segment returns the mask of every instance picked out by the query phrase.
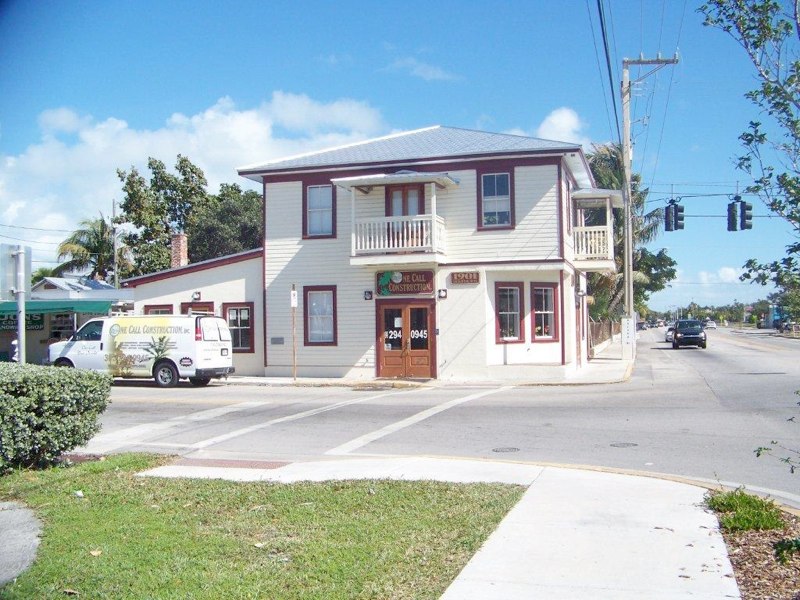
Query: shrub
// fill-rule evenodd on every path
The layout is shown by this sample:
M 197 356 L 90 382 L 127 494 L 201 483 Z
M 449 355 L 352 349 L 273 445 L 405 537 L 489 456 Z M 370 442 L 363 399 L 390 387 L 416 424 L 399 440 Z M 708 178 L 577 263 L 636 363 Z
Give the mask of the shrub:
M 75 369 L 8 363 L 0 363 L 0 474 L 14 467 L 38 467 L 53 463 L 61 454 L 87 442 L 100 428 L 98 418 L 108 404 L 112 379 L 107 375 Z
M 780 510 L 772 500 L 766 499 L 746 493 L 741 487 L 735 490 L 710 494 L 707 499 L 708 506 L 717 513 L 722 528 L 731 531 L 741 531 L 781 529 L 784 525 Z

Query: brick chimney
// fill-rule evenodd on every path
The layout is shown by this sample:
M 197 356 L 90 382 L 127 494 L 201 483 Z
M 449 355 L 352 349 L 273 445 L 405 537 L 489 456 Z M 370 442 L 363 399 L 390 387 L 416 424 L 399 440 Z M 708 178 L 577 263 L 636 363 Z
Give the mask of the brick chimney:
M 176 233 L 172 235 L 171 242 L 171 268 L 174 268 L 184 266 L 188 264 L 188 241 L 185 233 Z

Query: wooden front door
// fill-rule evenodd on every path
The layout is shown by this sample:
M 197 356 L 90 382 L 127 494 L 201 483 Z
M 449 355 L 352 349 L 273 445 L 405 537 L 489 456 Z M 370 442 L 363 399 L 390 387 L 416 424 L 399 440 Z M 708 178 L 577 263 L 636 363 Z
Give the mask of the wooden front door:
M 435 378 L 435 356 L 434 301 L 409 301 L 379 301 L 377 308 L 377 336 L 378 376 L 392 378 Z

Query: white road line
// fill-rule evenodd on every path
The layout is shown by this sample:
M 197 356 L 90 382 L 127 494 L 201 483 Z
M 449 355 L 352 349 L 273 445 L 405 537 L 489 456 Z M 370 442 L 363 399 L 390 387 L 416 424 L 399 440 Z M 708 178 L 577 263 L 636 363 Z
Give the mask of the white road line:
M 200 449 L 266 428 L 276 424 L 289 422 L 320 414 L 347 406 L 372 400 L 392 395 L 408 394 L 420 391 L 414 388 L 414 390 L 398 392 L 388 392 L 375 395 L 364 398 L 359 398 L 344 401 L 334 404 L 289 415 L 226 433 L 215 437 L 200 441 L 189 446 L 194 449 Z
M 269 404 L 271 401 L 250 401 L 206 410 L 158 422 L 146 423 L 120 430 L 106 433 L 102 433 L 94 437 L 84 448 L 87 452 L 106 453 L 139 442 L 145 438 L 177 428 L 186 423 L 207 421 L 223 415 Z
M 325 455 L 346 455 L 374 441 L 422 421 L 439 413 L 469 401 L 511 389 L 514 386 L 506 386 L 480 392 L 452 400 L 425 410 L 400 421 L 354 439 L 349 442 L 327 451 Z

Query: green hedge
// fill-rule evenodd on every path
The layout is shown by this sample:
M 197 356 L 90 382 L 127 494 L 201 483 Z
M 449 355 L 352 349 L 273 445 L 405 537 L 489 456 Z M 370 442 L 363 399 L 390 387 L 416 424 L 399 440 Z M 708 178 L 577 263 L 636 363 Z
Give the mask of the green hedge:
M 36 467 L 51 464 L 63 453 L 88 442 L 100 428 L 98 417 L 105 409 L 109 401 L 112 378 L 106 375 L 77 369 L 6 363 L 0 363 L 0 474 L 16 467 Z

